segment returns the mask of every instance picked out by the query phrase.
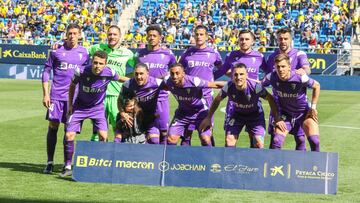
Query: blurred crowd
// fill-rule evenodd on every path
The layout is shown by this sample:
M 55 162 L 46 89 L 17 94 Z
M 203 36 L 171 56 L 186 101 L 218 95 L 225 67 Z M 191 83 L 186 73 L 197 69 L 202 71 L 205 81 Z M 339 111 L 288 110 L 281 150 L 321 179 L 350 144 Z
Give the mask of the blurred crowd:
M 290 27 L 294 35 L 294 46 L 308 48 L 313 52 L 330 53 L 332 48 L 340 47 L 344 43 L 351 42 L 351 36 L 357 37 L 356 28 L 360 23 L 359 15 L 355 11 L 358 2 L 354 0 L 265 0 L 210 0 L 206 1 L 196 0 L 157 1 L 149 0 L 144 0 L 142 6 L 138 9 L 132 30 L 127 33 L 125 37 L 126 42 L 133 48 L 144 47 L 146 43 L 146 35 L 145 30 L 148 25 L 153 24 L 160 24 L 164 31 L 164 41 L 173 48 L 185 48 L 189 44 L 193 44 L 194 40 L 192 36 L 193 28 L 200 24 L 208 26 L 210 35 L 209 43 L 221 50 L 225 50 L 229 51 L 238 49 L 237 42 L 238 31 L 245 28 L 252 30 L 257 37 L 256 44 L 260 51 L 266 51 L 267 47 L 276 47 L 276 38 L 275 33 L 278 28 L 283 27 Z
M 49 44 L 53 41 L 62 39 L 67 25 L 70 23 L 77 23 L 82 26 L 82 39 L 85 46 L 93 42 L 106 41 L 106 32 L 107 28 L 110 24 L 118 21 L 121 13 L 127 4 L 132 3 L 127 0 L 82 0 L 78 1 L 74 0 L 16 0 L 0 0 L 0 43 L 27 44 L 44 45 Z

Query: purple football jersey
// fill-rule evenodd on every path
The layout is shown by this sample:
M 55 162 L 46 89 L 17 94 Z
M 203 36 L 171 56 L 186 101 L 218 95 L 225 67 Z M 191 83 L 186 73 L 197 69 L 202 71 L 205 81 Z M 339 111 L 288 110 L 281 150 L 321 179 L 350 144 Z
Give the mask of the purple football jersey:
M 51 70 L 53 71 L 53 77 L 51 86 L 50 97 L 52 99 L 64 101 L 68 101 L 68 92 L 71 80 L 74 74 L 74 70 L 78 68 L 81 72 L 87 63 L 88 63 L 89 57 L 87 50 L 83 46 L 78 46 L 75 48 L 70 49 L 65 46 L 61 46 L 58 50 L 52 50 L 49 55 L 48 59 L 45 65 L 42 76 L 42 82 L 48 82 L 50 78 Z
M 125 82 L 123 85 L 121 93 L 124 97 L 136 97 L 141 108 L 142 108 L 146 115 L 147 113 L 154 114 L 155 111 L 157 106 L 158 96 L 161 89 L 163 89 L 164 85 L 164 81 L 160 79 L 149 76 L 145 85 L 141 86 L 139 86 L 134 78 L 131 79 Z
M 149 69 L 149 75 L 153 77 L 162 79 L 166 77 L 169 73 L 168 69 L 171 64 L 176 63 L 176 59 L 175 56 L 170 49 L 165 49 L 161 48 L 157 50 L 153 51 L 150 51 L 146 48 L 142 49 L 137 52 L 137 61 L 143 63 L 147 65 Z M 167 100 L 168 98 L 168 94 L 166 91 L 162 90 L 159 95 L 159 101 Z
M 199 78 L 200 77 L 196 77 L 185 75 L 184 79 L 184 83 L 182 87 L 175 86 L 171 78 L 167 78 L 165 81 L 166 85 L 174 96 L 175 98 L 178 102 L 178 110 L 185 114 L 193 114 L 196 112 L 200 112 L 201 110 L 205 110 L 209 108 L 205 99 L 203 96 L 203 91 L 201 90 L 205 87 L 208 87 L 208 82 Z
M 222 88 L 221 93 L 222 98 L 228 97 L 228 102 L 233 107 L 229 110 L 232 112 L 226 112 L 230 114 L 236 113 L 242 116 L 246 116 L 250 114 L 258 115 L 258 114 L 263 112 L 262 104 L 259 98 L 265 98 L 267 94 L 266 90 L 261 84 L 254 81 L 250 79 L 247 79 L 247 87 L 242 91 L 238 90 L 235 85 L 231 80 Z
M 217 79 L 226 73 L 229 69 L 233 69 L 234 65 L 241 63 L 245 64 L 247 68 L 248 77 L 257 80 L 259 77 L 259 73 L 260 69 L 264 71 L 265 71 L 266 66 L 264 56 L 260 52 L 252 50 L 250 53 L 244 53 L 238 50 L 230 52 L 227 56 L 226 55 L 225 61 L 221 68 L 214 73 L 214 78 Z
M 290 65 L 292 70 L 296 70 L 301 68 L 304 66 L 310 66 L 306 53 L 302 51 L 295 49 L 291 49 L 288 55 L 290 59 Z M 270 55 L 267 61 L 267 66 L 265 72 L 267 74 L 275 70 L 275 58 L 280 52 L 280 50 L 278 48 L 275 52 Z
M 281 113 L 285 112 L 290 115 L 297 115 L 304 112 L 309 108 L 306 93 L 307 87 L 312 88 L 314 83 L 314 80 L 310 78 L 306 75 L 300 75 L 295 73 L 295 71 L 292 71 L 289 80 L 283 81 L 279 78 L 276 72 L 274 72 L 267 74 L 263 81 L 263 85 L 266 86 L 272 85 L 274 97 L 279 108 Z
M 115 71 L 107 67 L 106 66 L 99 75 L 95 75 L 92 73 L 91 66 L 87 66 L 82 73 L 76 71 L 72 82 L 75 84 L 79 84 L 79 92 L 75 100 L 75 106 L 80 109 L 84 108 L 89 108 L 100 107 L 104 108 L 103 101 L 105 97 L 106 93 L 107 86 L 111 80 L 118 80 L 119 78 Z
M 185 73 L 190 76 L 195 76 L 208 81 L 214 81 L 213 72 L 215 67 L 222 65 L 222 60 L 219 52 L 210 47 L 207 47 L 203 49 L 199 49 L 195 47 L 189 47 L 181 56 L 179 62 L 183 65 L 185 69 Z M 209 88 L 204 88 L 204 96 L 211 96 L 213 91 Z

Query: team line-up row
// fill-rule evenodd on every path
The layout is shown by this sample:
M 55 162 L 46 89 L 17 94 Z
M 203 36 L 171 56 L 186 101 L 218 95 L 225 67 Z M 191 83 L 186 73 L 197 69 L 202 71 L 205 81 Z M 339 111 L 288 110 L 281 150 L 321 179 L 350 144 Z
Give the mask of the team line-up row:
M 64 45 L 54 45 L 44 68 L 42 81 L 43 87 L 43 105 L 48 109 L 47 116 L 49 123 L 47 138 L 47 147 L 48 163 L 43 173 L 52 173 L 54 165 L 53 161 L 59 123 L 65 123 L 63 176 L 71 175 L 71 164 L 74 151 L 74 141 L 76 134 L 80 133 L 83 120 L 89 118 L 93 121 L 94 140 L 97 136 L 102 141 L 108 141 L 108 120 L 115 133 L 114 142 L 142 143 L 176 145 L 181 137 L 181 145 L 190 145 L 192 132 L 197 129 L 202 146 L 215 146 L 215 141 L 212 132 L 214 113 L 223 99 L 228 97 L 224 126 L 226 147 L 235 147 L 239 135 L 244 126 L 249 135 L 251 148 L 264 148 L 265 120 L 260 98 L 267 100 L 271 109 L 268 131 L 271 136 L 270 149 L 281 149 L 287 134 L 294 134 L 297 150 L 306 150 L 306 136 L 312 151 L 319 151 L 319 132 L 316 106 L 320 91 L 320 84 L 309 77 L 310 69 L 306 54 L 291 47 L 291 31 L 286 28 L 278 30 L 277 37 L 279 47 L 266 61 L 262 54 L 251 49 L 255 39 L 253 32 L 246 30 L 240 31 L 239 42 L 240 50 L 230 52 L 223 62 L 218 52 L 206 45 L 208 35 L 206 26 L 200 25 L 196 27 L 194 33 L 196 45 L 185 50 L 177 63 L 173 53 L 168 49 L 161 46 L 161 29 L 155 24 L 146 29 L 148 46 L 134 54 L 129 50 L 120 46 L 120 29 L 116 26 L 110 26 L 107 33 L 108 43 L 95 45 L 87 49 L 77 44 L 80 34 L 80 26 L 71 23 L 67 29 Z M 179 104 L 170 124 L 168 92 L 172 93 Z M 127 64 L 134 67 L 134 78 L 128 78 L 125 74 Z M 307 100 L 306 88 L 313 88 L 311 106 Z M 215 80 L 225 74 L 232 79 L 227 82 Z M 217 96 L 213 97 L 211 88 L 221 88 Z M 258 77 L 261 68 L 267 75 L 260 81 Z M 49 90 L 49 79 L 53 71 L 53 79 Z M 272 95 L 264 88 L 268 86 L 272 87 Z

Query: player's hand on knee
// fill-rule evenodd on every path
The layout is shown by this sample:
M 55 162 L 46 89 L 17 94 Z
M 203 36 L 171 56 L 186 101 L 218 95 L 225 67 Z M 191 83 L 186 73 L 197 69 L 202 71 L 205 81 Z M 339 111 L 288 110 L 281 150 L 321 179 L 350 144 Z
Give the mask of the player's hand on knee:
M 305 119 L 311 118 L 312 119 L 317 123 L 318 123 L 318 114 L 316 109 L 312 109 L 313 108 L 309 109 L 309 110 L 306 115 Z
M 44 107 L 49 108 L 51 103 L 50 102 L 50 96 L 44 96 L 43 101 L 43 103 Z
M 287 128 L 285 122 L 281 119 L 277 120 L 276 120 L 274 124 L 275 130 L 277 127 L 280 131 L 285 132 L 287 131 Z
M 199 127 L 201 132 L 203 132 L 209 128 L 210 128 L 212 127 L 211 122 L 211 118 L 206 117 L 201 123 Z

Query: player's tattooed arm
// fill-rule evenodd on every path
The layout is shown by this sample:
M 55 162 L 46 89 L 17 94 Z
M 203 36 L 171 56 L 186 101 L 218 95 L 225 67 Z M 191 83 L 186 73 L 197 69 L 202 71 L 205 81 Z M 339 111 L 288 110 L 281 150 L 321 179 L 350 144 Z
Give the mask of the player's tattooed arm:
M 126 123 L 128 125 L 126 126 L 132 127 L 133 125 L 133 117 L 129 115 L 129 114 L 124 111 L 123 102 L 125 98 L 128 94 L 128 89 L 123 86 L 122 90 L 119 95 L 117 103 L 118 108 L 119 112 L 119 114 L 121 121 Z
M 311 74 L 311 70 L 309 66 L 305 65 L 307 66 L 304 66 L 296 70 L 295 72 L 300 75 L 304 75 L 305 74 L 310 75 Z
M 130 78 L 126 76 L 119 76 L 119 77 L 118 81 L 123 83 L 124 82 L 128 80 L 130 80 Z

